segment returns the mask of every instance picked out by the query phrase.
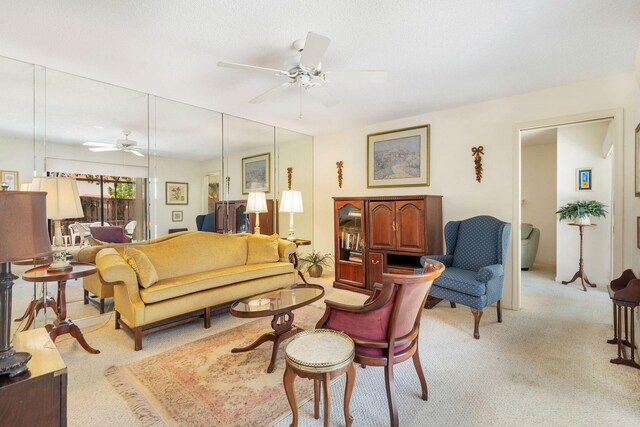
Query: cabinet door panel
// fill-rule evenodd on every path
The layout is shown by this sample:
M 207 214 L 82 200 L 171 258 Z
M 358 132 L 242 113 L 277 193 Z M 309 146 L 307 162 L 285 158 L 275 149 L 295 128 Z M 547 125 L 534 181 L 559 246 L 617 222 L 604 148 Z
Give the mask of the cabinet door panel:
M 425 234 L 424 226 L 425 222 L 424 211 L 425 213 L 423 200 L 415 201 L 402 201 L 396 202 L 396 232 L 397 250 L 401 251 L 426 253 Z
M 395 202 L 383 202 L 373 201 L 369 203 L 369 248 L 374 249 L 384 249 L 393 250 L 396 246 L 395 219 Z
M 384 264 L 383 261 L 383 254 L 375 252 L 369 252 L 367 259 L 367 278 L 368 288 L 372 290 L 375 283 L 382 283 L 383 279 Z
M 220 202 L 216 203 L 215 212 L 216 212 L 215 217 L 215 226 L 216 232 L 223 232 L 224 230 L 225 218 L 226 211 L 224 203 Z
M 336 265 L 336 281 L 359 287 L 365 287 L 364 278 L 364 267 L 362 263 L 358 263 L 338 261 Z

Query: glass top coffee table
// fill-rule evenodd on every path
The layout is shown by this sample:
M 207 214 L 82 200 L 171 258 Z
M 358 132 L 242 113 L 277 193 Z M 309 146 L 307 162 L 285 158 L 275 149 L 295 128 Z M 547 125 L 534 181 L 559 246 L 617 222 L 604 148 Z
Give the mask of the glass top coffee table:
M 266 373 L 273 372 L 280 344 L 285 340 L 304 330 L 293 324 L 294 317 L 293 310 L 302 307 L 318 300 L 324 296 L 324 290 L 321 285 L 309 284 L 285 288 L 257 295 L 237 301 L 231 306 L 230 311 L 233 316 L 243 318 L 253 318 L 273 316 L 271 323 L 274 332 L 265 333 L 251 344 L 245 347 L 231 349 L 232 353 L 246 352 L 254 349 L 266 342 L 274 342 L 271 360 Z

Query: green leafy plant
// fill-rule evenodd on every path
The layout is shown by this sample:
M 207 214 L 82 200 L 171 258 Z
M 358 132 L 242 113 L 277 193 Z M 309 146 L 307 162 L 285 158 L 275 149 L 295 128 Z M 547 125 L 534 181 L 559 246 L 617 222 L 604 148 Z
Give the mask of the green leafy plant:
M 299 257 L 299 261 L 302 266 L 307 266 L 307 270 L 312 266 L 317 265 L 325 268 L 330 266 L 333 261 L 333 257 L 332 254 L 322 254 L 314 250 L 312 253 L 304 255 Z
M 596 218 L 601 217 L 606 217 L 607 211 L 603 208 L 608 207 L 600 202 L 593 200 L 588 201 L 584 200 L 579 200 L 568 204 L 560 208 L 555 214 L 559 214 L 559 221 L 566 220 L 574 221 L 580 218 L 587 217 L 592 217 Z

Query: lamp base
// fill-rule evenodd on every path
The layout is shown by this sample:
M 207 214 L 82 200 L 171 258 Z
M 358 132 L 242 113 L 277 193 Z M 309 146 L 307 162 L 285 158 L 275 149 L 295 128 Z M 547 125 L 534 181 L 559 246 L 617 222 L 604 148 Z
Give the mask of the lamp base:
M 0 375 L 7 375 L 10 377 L 16 376 L 28 371 L 27 363 L 31 359 L 32 355 L 30 353 L 22 352 L 16 352 L 11 348 L 0 355 Z

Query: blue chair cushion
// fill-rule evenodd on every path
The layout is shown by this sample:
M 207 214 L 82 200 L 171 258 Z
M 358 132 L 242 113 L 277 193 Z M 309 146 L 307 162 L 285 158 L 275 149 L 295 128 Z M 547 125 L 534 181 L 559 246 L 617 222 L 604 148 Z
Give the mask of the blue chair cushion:
M 202 229 L 201 231 L 214 232 L 215 232 L 215 213 L 213 212 L 209 212 L 211 213 L 206 214 L 203 220 Z
M 485 266 L 501 263 L 503 261 L 497 257 L 500 252 L 500 233 L 503 222 L 491 216 L 478 216 L 460 222 L 455 249 L 453 255 L 453 267 L 476 272 Z
M 433 285 L 461 293 L 477 297 L 481 296 L 486 294 L 486 283 L 476 280 L 476 271 L 466 270 L 454 267 L 449 267 L 441 275 L 441 276 L 434 281 Z

